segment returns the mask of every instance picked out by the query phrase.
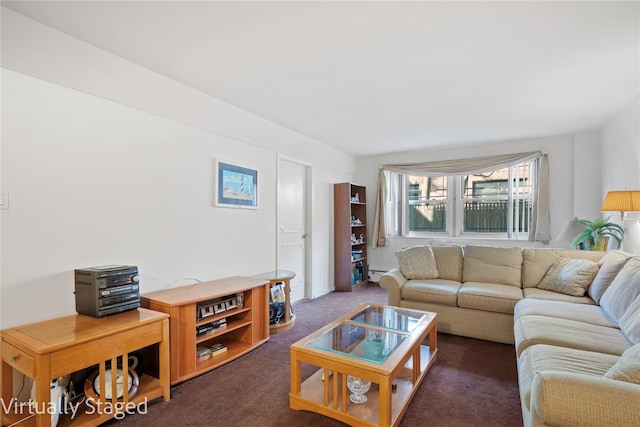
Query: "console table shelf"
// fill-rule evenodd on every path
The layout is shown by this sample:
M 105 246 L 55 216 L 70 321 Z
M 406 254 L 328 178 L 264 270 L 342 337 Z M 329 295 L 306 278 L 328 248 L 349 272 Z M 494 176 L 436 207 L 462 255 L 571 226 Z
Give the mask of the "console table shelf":
M 225 335 L 234 330 L 244 327 L 249 327 L 252 321 L 242 320 L 233 320 L 228 323 L 226 327 L 222 328 L 196 338 L 196 343 L 200 343 L 211 340 L 212 338 Z

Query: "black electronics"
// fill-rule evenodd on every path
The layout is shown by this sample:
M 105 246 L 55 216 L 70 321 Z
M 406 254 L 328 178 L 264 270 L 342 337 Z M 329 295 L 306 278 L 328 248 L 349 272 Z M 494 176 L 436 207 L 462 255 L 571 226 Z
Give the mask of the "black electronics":
M 197 311 L 196 316 L 196 320 L 199 321 L 213 315 L 227 311 L 236 308 L 243 308 L 243 293 L 238 293 L 238 294 L 206 301 L 196 304 Z
M 140 307 L 140 299 L 138 270 L 136 266 L 109 265 L 75 270 L 75 287 L 76 311 L 81 314 L 97 317 L 101 317 L 134 309 Z
M 270 305 L 270 324 L 278 324 L 284 316 L 285 312 L 285 302 L 271 302 Z

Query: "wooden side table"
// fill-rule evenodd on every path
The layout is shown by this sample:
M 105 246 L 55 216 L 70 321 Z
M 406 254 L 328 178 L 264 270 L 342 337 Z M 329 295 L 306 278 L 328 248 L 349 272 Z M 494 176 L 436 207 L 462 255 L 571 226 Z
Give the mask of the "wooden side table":
M 270 324 L 270 333 L 275 333 L 282 332 L 291 328 L 295 322 L 295 314 L 291 314 L 290 289 L 290 280 L 295 277 L 295 273 L 288 270 L 276 270 L 254 276 L 253 277 L 261 279 L 269 280 L 271 288 L 274 284 L 284 283 L 284 292 L 285 296 L 284 309 L 284 316 L 283 320 L 275 324 Z
M 157 376 L 141 374 L 137 393 L 130 397 L 125 383 L 121 405 L 126 411 L 139 404 L 160 397 L 165 401 L 170 400 L 169 365 L 169 315 L 142 308 L 99 318 L 77 314 L 11 328 L 0 331 L 1 341 L 2 368 L 0 372 L 1 396 L 4 402 L 10 402 L 13 396 L 13 368 L 36 381 L 36 403 L 39 409 L 50 402 L 50 380 L 97 365 L 103 373 L 107 363 L 118 364 L 126 371 L 129 353 L 151 346 L 157 346 L 158 371 Z M 98 425 L 117 415 L 112 410 L 98 411 L 97 406 L 105 408 L 111 403 L 102 396 L 99 403 L 94 403 L 89 410 L 83 410 L 86 402 L 82 403 L 75 418 L 71 419 L 69 415 L 62 415 L 58 425 Z M 27 425 L 51 426 L 51 415 L 45 411 L 30 418 Z M 2 416 L 3 425 L 16 423 L 30 414 L 26 409 L 22 414 L 6 413 L 3 407 Z M 105 375 L 101 375 L 100 388 L 105 391 Z M 116 381 L 111 377 L 115 396 Z M 112 377 L 116 376 L 114 368 Z

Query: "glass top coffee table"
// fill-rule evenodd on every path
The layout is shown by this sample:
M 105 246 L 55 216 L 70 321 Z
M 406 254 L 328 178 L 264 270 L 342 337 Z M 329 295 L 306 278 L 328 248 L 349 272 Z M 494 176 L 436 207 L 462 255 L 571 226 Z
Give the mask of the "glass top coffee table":
M 313 411 L 339 420 L 350 425 L 375 426 L 394 426 L 398 425 L 415 392 L 436 359 L 437 351 L 436 313 L 372 304 L 365 304 L 308 336 L 291 345 L 291 380 L 290 405 L 292 409 Z M 303 365 L 309 365 L 320 369 L 303 381 L 302 375 Z

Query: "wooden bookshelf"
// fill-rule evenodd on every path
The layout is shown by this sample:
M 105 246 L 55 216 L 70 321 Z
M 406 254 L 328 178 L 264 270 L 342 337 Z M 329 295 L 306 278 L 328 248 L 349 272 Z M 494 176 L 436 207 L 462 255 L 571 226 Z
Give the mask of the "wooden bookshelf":
M 141 295 L 141 306 L 169 314 L 170 350 L 170 378 L 173 385 L 202 374 L 242 356 L 268 340 L 270 335 L 268 308 L 270 285 L 268 280 L 238 276 L 148 293 Z M 227 351 L 213 356 L 199 363 L 196 352 L 198 347 L 213 345 L 221 343 L 227 346 Z M 236 299 L 236 306 L 204 317 L 199 314 L 201 308 L 211 306 L 232 299 Z M 199 336 L 197 331 L 201 326 L 224 319 L 225 325 Z M 242 305 L 238 304 L 238 299 L 242 299 Z
M 367 245 L 366 187 L 351 183 L 334 184 L 334 245 L 335 291 L 351 291 L 353 287 L 368 281 Z

